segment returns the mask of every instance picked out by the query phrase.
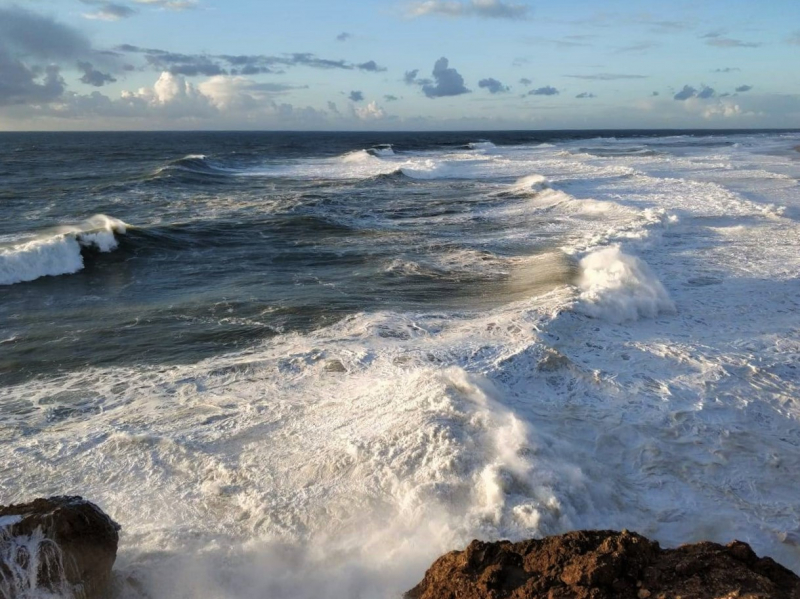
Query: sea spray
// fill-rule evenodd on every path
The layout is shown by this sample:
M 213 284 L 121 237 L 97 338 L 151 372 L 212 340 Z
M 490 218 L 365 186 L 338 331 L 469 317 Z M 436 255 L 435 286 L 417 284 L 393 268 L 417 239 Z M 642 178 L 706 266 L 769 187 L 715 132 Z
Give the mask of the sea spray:
M 580 261 L 581 274 L 578 285 L 581 291 L 577 308 L 581 312 L 593 317 L 620 323 L 646 317 L 652 318 L 662 312 L 675 312 L 675 306 L 664 287 L 651 270 L 642 260 L 624 253 L 616 245 L 592 252 Z

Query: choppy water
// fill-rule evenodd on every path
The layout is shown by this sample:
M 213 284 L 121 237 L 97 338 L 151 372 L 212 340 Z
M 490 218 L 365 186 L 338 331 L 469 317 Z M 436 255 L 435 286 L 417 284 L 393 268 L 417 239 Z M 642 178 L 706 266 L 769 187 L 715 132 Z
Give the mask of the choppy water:
M 418 580 L 433 557 L 475 538 L 523 538 L 589 527 L 634 529 L 669 544 L 706 538 L 743 541 L 800 571 L 798 348 L 800 163 L 797 132 L 571 133 L 349 134 L 12 134 L 0 137 L 0 503 L 46 494 L 79 493 L 95 500 L 123 525 L 118 593 L 123 597 L 395 597 Z

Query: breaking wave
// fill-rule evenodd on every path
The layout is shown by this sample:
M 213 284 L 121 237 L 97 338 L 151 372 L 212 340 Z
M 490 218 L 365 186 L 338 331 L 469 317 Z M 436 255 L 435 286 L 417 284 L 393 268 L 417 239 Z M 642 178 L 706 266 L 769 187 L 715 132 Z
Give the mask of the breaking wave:
M 118 242 L 115 234 L 124 234 L 128 226 L 122 221 L 102 214 L 98 214 L 76 225 L 65 225 L 38 234 L 22 242 L 0 247 L 0 285 L 7 285 L 34 280 L 46 276 L 55 276 L 74 273 L 84 269 L 82 250 L 92 249 L 102 252 L 110 252 L 117 248 Z
M 577 310 L 590 316 L 618 323 L 637 320 L 643 317 L 654 317 L 663 312 L 668 313 L 675 311 L 675 306 L 664 287 L 647 265 L 639 258 L 623 253 L 616 245 L 590 253 L 580 261 L 581 274 L 579 285 L 581 292 Z

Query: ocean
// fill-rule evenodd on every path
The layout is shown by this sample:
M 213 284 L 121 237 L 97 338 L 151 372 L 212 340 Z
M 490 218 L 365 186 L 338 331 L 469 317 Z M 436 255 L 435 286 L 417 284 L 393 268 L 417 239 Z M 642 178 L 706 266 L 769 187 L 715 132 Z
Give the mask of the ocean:
M 637 530 L 667 546 L 705 539 L 726 543 L 736 538 L 800 573 L 800 157 L 800 131 L 572 131 L 421 133 L 0 133 L 0 504 L 59 494 L 79 494 L 95 502 L 123 526 L 116 568 L 118 598 L 396 598 L 419 581 L 434 558 L 475 538 L 519 540 L 586 528 Z

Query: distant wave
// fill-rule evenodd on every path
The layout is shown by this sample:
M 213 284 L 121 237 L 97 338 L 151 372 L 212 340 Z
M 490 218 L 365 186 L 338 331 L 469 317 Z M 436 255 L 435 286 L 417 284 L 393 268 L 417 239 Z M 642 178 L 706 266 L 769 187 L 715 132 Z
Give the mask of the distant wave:
M 653 157 L 662 155 L 665 153 L 644 147 L 582 147 L 577 150 L 577 152 L 599 157 L 623 157 L 627 156 L 636 157 Z
M 129 226 L 122 221 L 102 214 L 98 214 L 76 225 L 64 225 L 34 235 L 23 241 L 0 248 L 0 285 L 9 285 L 33 280 L 46 276 L 54 276 L 76 273 L 84 268 L 82 250 L 92 249 L 102 252 L 110 252 L 117 248 L 118 242 L 115 234 L 124 234 Z
M 471 142 L 466 145 L 466 149 L 477 150 L 492 150 L 496 148 L 496 145 L 490 141 L 486 140 L 482 140 L 477 142 Z
M 237 173 L 236 169 L 227 168 L 220 165 L 203 154 L 190 154 L 179 159 L 173 160 L 162 166 L 157 169 L 154 174 L 157 177 L 170 176 L 176 172 L 196 175 L 220 177 L 225 177 L 233 175 Z
M 396 155 L 391 144 L 379 144 L 370 149 L 366 151 L 374 156 L 378 157 L 387 156 L 391 156 Z

